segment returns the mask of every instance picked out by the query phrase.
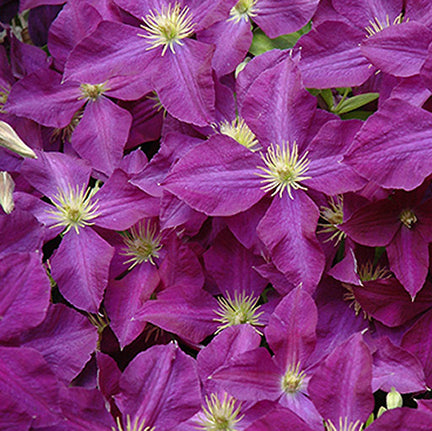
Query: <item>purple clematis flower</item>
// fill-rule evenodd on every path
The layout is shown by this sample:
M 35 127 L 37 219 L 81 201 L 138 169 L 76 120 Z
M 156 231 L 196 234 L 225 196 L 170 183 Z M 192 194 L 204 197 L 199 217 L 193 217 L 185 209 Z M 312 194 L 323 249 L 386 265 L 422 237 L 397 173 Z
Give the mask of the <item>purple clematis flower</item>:
M 312 289 L 317 285 L 324 266 L 324 258 L 315 234 L 319 213 L 318 208 L 306 192 L 309 187 L 330 196 L 360 188 L 364 182 L 348 166 L 339 163 L 360 126 L 358 121 L 343 122 L 316 110 L 316 100 L 302 87 L 300 75 L 295 61 L 286 55 L 278 64 L 266 70 L 260 62 L 252 62 L 245 70 L 259 68 L 254 77 L 239 109 L 245 120 L 238 120 L 238 126 L 245 124 L 249 130 L 248 139 L 236 140 L 222 134 L 213 136 L 187 153 L 172 169 L 162 185 L 193 208 L 213 216 L 231 216 L 249 209 L 269 192 L 273 198 L 269 208 L 257 226 L 258 236 L 268 249 L 274 264 L 294 285 L 302 282 L 306 289 Z
M 432 32 L 423 24 L 411 19 L 403 9 L 403 0 L 378 1 L 372 0 L 350 1 L 332 0 L 333 9 L 331 14 L 310 32 L 302 37 L 298 44 L 301 48 L 301 60 L 300 64 L 306 85 L 310 87 L 321 88 L 356 86 L 363 84 L 377 69 L 398 77 L 418 75 L 426 59 L 429 44 L 432 40 Z
M 341 229 L 353 240 L 366 246 L 386 246 L 390 268 L 413 299 L 423 286 L 429 267 L 429 255 L 428 245 L 432 240 L 432 233 L 431 228 L 432 220 L 430 214 L 432 203 L 432 199 L 424 199 L 427 182 L 423 186 L 410 193 L 397 191 L 387 199 L 374 202 L 361 208 L 354 213 L 351 218 L 342 225 Z
M 154 89 L 162 105 L 169 113 L 180 120 L 201 126 L 208 125 L 214 118 L 215 91 L 211 68 L 211 62 L 214 49 L 211 45 L 189 38 L 195 33 L 228 15 L 233 0 L 205 1 L 207 2 L 187 1 L 176 2 L 165 0 L 159 2 L 143 0 L 136 2 L 124 0 L 116 3 L 143 23 L 139 28 L 115 22 L 103 21 L 92 34 L 79 43 L 70 56 L 65 69 L 65 79 L 82 81 L 82 77 L 89 73 L 100 82 L 104 82 L 109 76 L 117 76 L 125 82 L 138 81 L 133 99 L 137 99 Z
M 105 229 L 118 230 L 125 230 L 144 216 L 154 216 L 159 207 L 158 202 L 130 184 L 124 171 L 116 170 L 102 188 L 87 188 L 91 170 L 89 166 L 81 160 L 59 153 L 39 153 L 34 163 L 24 163 L 21 172 L 28 182 L 50 199 L 53 205 L 49 205 L 43 202 L 43 210 L 36 208 L 35 216 L 56 234 L 63 232 L 63 240 L 50 261 L 52 266 L 52 275 L 65 298 L 75 306 L 90 312 L 97 312 L 108 280 L 110 262 L 115 250 L 90 227 L 94 224 Z

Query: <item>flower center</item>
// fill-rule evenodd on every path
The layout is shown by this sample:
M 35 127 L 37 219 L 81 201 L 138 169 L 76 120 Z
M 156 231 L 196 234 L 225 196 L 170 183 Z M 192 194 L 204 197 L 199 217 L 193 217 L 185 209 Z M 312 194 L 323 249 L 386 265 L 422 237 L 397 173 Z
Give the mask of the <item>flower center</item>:
M 129 414 L 126 417 L 126 425 L 125 429 L 121 423 L 120 419 L 118 416 L 116 419 L 117 428 L 111 427 L 112 431 L 154 431 L 156 427 L 148 427 L 150 426 L 145 427 L 145 419 L 143 420 L 139 423 L 139 420 L 137 416 L 133 422 L 132 422 Z
M 256 137 L 249 127 L 243 119 L 236 119 L 231 122 L 225 121 L 219 124 L 219 132 L 224 135 L 229 136 L 240 144 L 252 151 L 257 151 L 258 141 Z
M 378 33 L 386 28 L 391 26 L 400 24 L 404 22 L 404 18 L 403 13 L 401 13 L 392 21 L 391 22 L 388 14 L 387 14 L 385 19 L 386 20 L 382 22 L 376 17 L 373 18 L 375 19 L 369 20 L 370 26 L 367 26 L 365 29 L 368 34 L 366 37 L 368 38 Z M 405 22 L 409 22 L 408 18 Z
M 201 417 L 199 415 L 198 429 L 205 431 L 237 431 L 236 424 L 242 420 L 243 415 L 239 417 L 241 406 L 241 404 L 235 409 L 236 400 L 231 396 L 229 396 L 225 393 L 222 403 L 216 394 L 212 393 L 208 399 L 206 396 L 206 406 L 202 407 Z
M 363 425 L 358 419 L 356 422 L 348 422 L 348 418 L 346 417 L 344 418 L 339 418 L 339 422 L 338 427 L 333 424 L 331 420 L 329 420 L 325 421 L 325 427 L 327 431 L 360 431 Z
M 105 87 L 106 83 L 98 84 L 87 84 L 85 83 L 80 85 L 80 89 L 82 94 L 83 95 L 78 98 L 81 99 L 86 99 L 90 100 L 95 101 L 106 91 Z
M 321 218 L 325 221 L 317 224 L 321 229 L 317 232 L 321 234 L 326 233 L 331 234 L 329 238 L 324 241 L 326 242 L 336 240 L 334 246 L 338 245 L 342 239 L 346 238 L 346 234 L 340 230 L 338 226 L 343 223 L 343 196 L 337 196 L 336 201 L 332 197 L 328 203 L 329 205 L 328 207 L 322 206 L 320 212 Z
M 159 252 L 162 247 L 160 243 L 161 239 L 161 235 L 157 231 L 157 227 L 149 220 L 139 223 L 138 226 L 133 226 L 130 230 L 130 232 L 123 233 L 125 246 L 122 254 L 131 258 L 124 262 L 126 264 L 131 264 L 128 269 L 131 269 L 138 264 L 140 264 L 147 261 L 154 265 L 155 265 L 154 259 L 159 258 Z
M 256 8 L 256 4 L 258 0 L 239 0 L 236 5 L 232 8 L 230 12 L 230 16 L 229 20 L 235 21 L 236 23 L 243 19 L 247 21 L 251 18 L 255 17 L 257 15 L 258 9 Z
M 99 216 L 98 211 L 97 199 L 93 203 L 92 199 L 98 188 L 90 189 L 89 187 L 86 191 L 85 185 L 81 189 L 77 185 L 75 189 L 69 186 L 67 191 L 58 189 L 58 194 L 51 199 L 51 201 L 56 209 L 48 210 L 51 218 L 58 220 L 58 223 L 52 226 L 52 228 L 60 226 L 64 226 L 66 229 L 64 233 L 68 232 L 73 227 L 78 234 L 80 229 L 95 223 L 89 222 Z
M 281 386 L 283 391 L 288 394 L 293 394 L 299 391 L 301 387 L 306 374 L 304 371 L 300 370 L 300 362 L 296 363 L 298 364 L 293 364 L 289 366 L 286 372 L 281 381 Z
M 369 281 L 374 281 L 380 279 L 387 279 L 391 277 L 391 274 L 389 270 L 380 266 L 379 265 L 375 267 L 371 261 L 369 261 L 364 264 L 358 269 L 358 273 L 359 277 L 362 282 Z
M 401 212 L 399 216 L 400 220 L 408 229 L 412 229 L 417 222 L 418 220 L 415 214 L 412 210 L 408 209 L 406 209 Z
M 290 198 L 293 199 L 292 193 L 292 189 L 296 190 L 299 189 L 306 190 L 308 188 L 299 183 L 312 177 L 303 175 L 307 172 L 310 161 L 306 158 L 309 152 L 305 152 L 301 158 L 298 157 L 298 147 L 294 141 L 291 151 L 287 142 L 281 146 L 272 144 L 267 150 L 265 155 L 261 154 L 261 158 L 267 167 L 258 166 L 258 168 L 264 172 L 256 174 L 264 179 L 260 182 L 265 184 L 261 188 L 266 192 L 273 190 L 272 197 L 279 193 L 279 197 L 282 197 L 283 191 L 286 189 Z
M 72 134 L 79 123 L 82 119 L 84 110 L 80 108 L 74 115 L 71 121 L 68 125 L 63 128 L 58 128 L 54 129 L 51 136 L 51 140 L 53 141 L 59 138 L 63 143 L 71 141 Z
M 186 38 L 192 35 L 194 31 L 194 23 L 192 23 L 192 16 L 187 6 L 181 10 L 179 2 L 174 5 L 162 6 L 160 12 L 153 10 L 141 20 L 145 23 L 139 26 L 146 31 L 146 34 L 139 34 L 137 35 L 148 40 L 150 46 L 146 49 L 148 50 L 163 46 L 162 53 L 162 57 L 169 47 L 173 54 L 175 54 L 175 44 L 183 45 L 182 39 Z
M 4 109 L 4 107 L 7 101 L 10 91 L 10 89 L 8 89 L 5 87 L 0 86 L 0 113 L 2 113 L 6 112 Z
M 227 292 L 226 298 L 220 296 L 217 300 L 219 304 L 219 309 L 214 311 L 219 317 L 212 320 L 220 323 L 216 332 L 216 334 L 228 327 L 243 324 L 249 324 L 253 326 L 263 326 L 259 321 L 259 317 L 264 313 L 257 311 L 261 306 L 257 304 L 259 297 L 248 296 L 243 291 L 239 296 L 236 291 L 233 300 Z

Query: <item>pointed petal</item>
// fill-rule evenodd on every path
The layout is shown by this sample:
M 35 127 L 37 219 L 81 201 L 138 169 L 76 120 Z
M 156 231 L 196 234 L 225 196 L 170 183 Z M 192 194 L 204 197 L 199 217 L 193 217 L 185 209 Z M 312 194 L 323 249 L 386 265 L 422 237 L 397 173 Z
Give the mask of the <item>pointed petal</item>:
M 215 332 L 217 325 L 213 319 L 217 317 L 214 311 L 217 307 L 217 303 L 212 296 L 203 290 L 194 291 L 190 291 L 186 288 L 174 287 L 162 292 L 156 300 L 147 301 L 137 314 L 136 318 L 142 321 L 149 322 L 165 330 L 178 335 L 185 340 L 196 344 L 200 342 L 206 337 Z
M 361 127 L 362 123 L 356 120 L 339 120 L 326 123 L 314 138 L 308 147 L 310 163 L 307 174 L 312 179 L 305 180 L 304 184 L 329 196 L 334 196 L 359 189 L 367 183 L 350 167 L 342 163 L 343 156 L 351 145 L 355 135 Z
M 0 339 L 4 341 L 16 337 L 28 329 L 36 326 L 43 321 L 46 315 L 49 304 L 51 287 L 46 272 L 42 265 L 40 257 L 37 253 L 10 253 L 0 258 Z
M 218 235 L 210 249 L 203 256 L 206 269 L 211 277 L 215 280 L 222 294 L 228 293 L 232 298 L 236 292 L 244 292 L 248 295 L 252 294 L 254 297 L 258 297 L 262 292 L 267 284 L 267 281 L 259 276 L 253 267 L 265 262 L 259 257 L 254 255 L 248 250 L 243 247 L 235 238 L 227 228 Z
M 22 347 L 0 347 L 0 392 L 16 402 L 20 409 L 28 413 L 32 416 L 32 426 L 38 428 L 54 425 L 60 421 L 61 417 L 59 406 L 59 385 L 57 380 L 40 353 L 33 349 Z M 9 411 L 5 410 L 9 405 L 0 404 L 0 417 L 8 416 Z
M 204 126 L 210 124 L 214 117 L 215 93 L 211 69 L 211 61 L 214 49 L 211 45 L 188 39 L 175 53 L 167 52 L 165 56 L 161 61 L 161 70 L 153 77 L 159 99 L 166 110 L 174 117 L 182 121 L 194 124 L 198 126 Z
M 374 392 L 379 389 L 389 393 L 394 388 L 400 393 L 419 392 L 424 391 L 426 387 L 424 374 L 422 366 L 417 358 L 406 350 L 394 345 L 386 336 L 377 340 L 377 349 L 373 354 L 373 380 L 372 384 Z
M 325 420 L 329 419 L 335 424 L 339 424 L 339 418 L 347 417 L 349 422 L 354 422 L 358 420 L 365 422 L 372 411 L 374 406 L 374 400 L 371 387 L 372 371 L 372 357 L 360 334 L 355 334 L 337 348 L 319 365 L 309 383 L 308 388 L 310 397 Z
M 280 198 L 276 196 L 266 214 L 257 227 L 258 236 L 269 249 L 274 265 L 285 274 L 290 282 L 296 285 L 302 284 L 306 291 L 312 292 L 320 280 L 324 267 L 325 260 L 315 234 L 319 213 L 318 209 L 311 199 L 301 190 L 295 190 L 294 199 L 290 199 L 286 193 Z
M 80 229 L 79 235 L 72 229 L 66 234 L 51 261 L 52 267 L 52 276 L 57 283 L 60 291 L 65 298 L 76 307 L 97 314 L 108 279 L 109 266 L 115 250 L 89 227 Z
M 100 190 L 95 194 L 95 198 L 98 199 L 98 211 L 99 215 L 95 222 L 96 225 L 107 229 L 116 230 L 126 230 L 135 223 L 143 218 L 148 218 L 156 216 L 159 212 L 159 199 L 151 197 L 129 183 L 127 174 L 120 170 L 116 170 Z
M 400 229 L 396 234 L 393 241 L 387 247 L 387 253 L 391 269 L 413 299 L 423 286 L 429 269 L 429 253 L 428 244 L 418 230 L 411 230 L 402 225 Z
M 260 0 L 258 7 L 258 12 L 254 20 L 263 31 L 271 38 L 275 38 L 284 34 L 295 32 L 308 23 L 315 12 L 319 2 L 318 0 L 311 0 L 306 2 L 303 0 Z
M 112 280 L 107 288 L 105 296 L 104 303 L 108 316 L 110 320 L 110 324 L 120 343 L 120 347 L 123 348 L 137 338 L 144 328 L 145 322 L 139 321 L 136 316 L 142 306 L 150 297 L 159 283 L 159 276 L 155 267 L 150 264 L 141 264 L 136 270 L 132 271 L 120 280 Z
M 429 44 L 432 40 L 432 32 L 425 26 L 413 21 L 390 26 L 386 28 L 362 42 L 361 47 L 361 51 L 366 58 L 375 66 L 383 72 L 399 77 L 407 77 L 419 74 L 420 70 L 426 59 Z
M 17 82 L 13 87 L 10 94 L 5 108 L 9 114 L 13 114 L 22 117 L 28 118 L 42 125 L 59 128 L 63 128 L 69 124 L 73 116 L 85 103 L 85 99 L 79 99 L 81 95 L 78 82 L 70 82 L 61 84 L 61 75 L 49 69 L 40 69 Z
M 430 330 L 432 323 L 432 313 L 429 311 L 416 321 L 412 327 L 405 333 L 402 339 L 401 347 L 414 354 L 420 361 L 422 363 L 426 379 L 426 382 L 429 387 L 432 385 L 432 334 Z
M 163 183 L 164 188 L 183 200 L 193 208 L 208 215 L 217 216 L 224 216 L 236 214 L 249 208 L 263 197 L 265 193 L 260 188 L 259 178 L 256 174 L 258 171 L 257 167 L 261 162 L 260 156 L 247 149 L 230 138 L 220 135 L 215 135 L 204 143 L 197 146 L 185 155 L 174 167 Z
M 101 97 L 96 101 L 89 101 L 86 107 L 82 118 L 75 129 L 71 139 L 72 146 L 82 158 L 89 160 L 93 168 L 106 174 L 110 175 L 119 165 L 123 155 L 123 150 L 129 134 L 129 130 L 132 122 L 132 117 L 130 113 L 116 105 L 112 101 L 105 97 Z
M 98 339 L 97 328 L 92 325 L 87 318 L 70 308 L 62 304 L 54 304 L 50 308 L 46 317 L 42 324 L 32 330 L 27 332 L 22 338 L 22 345 L 39 351 L 43 356 L 60 381 L 63 381 L 66 385 L 70 384 L 73 378 L 77 376 L 91 358 L 91 354 L 95 351 Z
M 225 366 L 217 370 L 211 377 L 215 381 L 223 388 L 237 399 L 246 401 L 275 400 L 282 394 L 281 381 L 283 374 L 276 366 L 273 362 L 270 355 L 266 349 L 259 348 L 254 350 L 243 353 L 237 356 Z
M 194 359 L 182 352 L 176 344 L 172 343 L 166 345 L 155 346 L 137 355 L 124 371 L 120 380 L 121 394 L 115 397 L 124 416 L 128 415 L 139 418 L 139 424 L 145 418 L 145 425 L 152 427 L 154 424 L 156 429 L 171 429 L 179 423 L 191 417 L 200 407 L 200 388 Z
M 254 132 L 262 145 L 281 144 L 287 140 L 291 143 L 296 142 L 300 149 L 304 148 L 305 141 L 309 131 L 316 106 L 316 99 L 304 89 L 300 76 L 300 72 L 297 66 L 297 62 L 290 57 L 288 57 L 271 68 L 262 72 L 251 85 L 244 99 L 241 109 L 241 114 L 249 126 Z
M 316 305 L 310 295 L 300 287 L 298 287 L 285 296 L 276 308 L 270 318 L 269 323 L 265 330 L 265 335 L 270 347 L 275 355 L 275 360 L 283 370 L 300 362 L 302 370 L 306 361 L 313 351 L 316 343 L 316 328 L 318 317 Z
M 432 114 L 420 108 L 408 104 L 400 100 L 390 99 L 372 116 L 367 120 L 355 139 L 352 149 L 343 160 L 352 167 L 360 174 L 370 181 L 374 181 L 382 187 L 390 189 L 394 188 L 408 190 L 412 190 L 421 185 L 425 178 L 432 173 Z
M 302 48 L 300 66 L 305 87 L 321 88 L 358 86 L 365 82 L 373 73 L 374 69 L 369 67 L 370 63 L 362 54 L 359 45 L 365 37 L 365 32 L 340 21 L 326 21 L 313 29 L 308 33 L 300 38 L 298 43 Z

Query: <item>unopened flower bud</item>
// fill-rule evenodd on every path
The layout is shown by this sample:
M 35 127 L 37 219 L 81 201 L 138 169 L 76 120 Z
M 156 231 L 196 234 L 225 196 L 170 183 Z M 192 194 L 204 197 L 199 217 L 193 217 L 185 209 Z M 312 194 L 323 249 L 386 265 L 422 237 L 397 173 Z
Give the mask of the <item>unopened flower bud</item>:
M 37 158 L 37 157 L 33 150 L 25 144 L 17 134 L 13 128 L 6 122 L 0 121 L 0 146 L 4 147 L 24 157 L 33 158 Z
M 2 171 L 0 173 L 0 204 L 6 214 L 10 214 L 14 208 L 13 193 L 15 184 L 11 176 L 8 172 Z
M 402 397 L 400 393 L 396 391 L 394 387 L 392 387 L 391 391 L 387 394 L 386 399 L 387 408 L 390 409 L 399 408 L 397 407 L 402 407 L 403 403 L 403 401 Z

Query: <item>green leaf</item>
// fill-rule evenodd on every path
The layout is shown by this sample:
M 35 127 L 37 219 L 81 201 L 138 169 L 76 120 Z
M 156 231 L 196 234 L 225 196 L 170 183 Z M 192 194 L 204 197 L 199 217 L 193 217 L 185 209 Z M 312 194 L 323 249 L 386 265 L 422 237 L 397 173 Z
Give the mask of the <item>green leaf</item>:
M 253 33 L 253 38 L 251 46 L 249 52 L 255 56 L 257 56 L 263 53 L 274 49 L 278 49 L 283 50 L 292 48 L 300 37 L 311 29 L 311 24 L 309 23 L 301 29 L 296 32 L 289 34 L 280 36 L 274 39 L 269 38 L 261 29 L 257 28 Z
M 334 112 L 337 114 L 344 114 L 355 110 L 366 105 L 371 102 L 379 98 L 379 93 L 364 93 L 347 99 L 340 103 L 337 108 Z
M 332 110 L 334 107 L 334 100 L 333 95 L 331 89 L 325 89 L 321 91 L 320 94 L 322 98 L 325 102 L 330 110 Z

